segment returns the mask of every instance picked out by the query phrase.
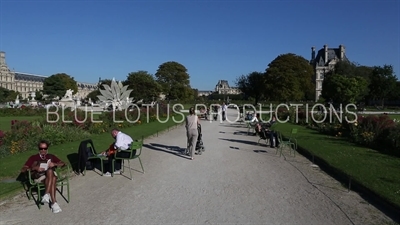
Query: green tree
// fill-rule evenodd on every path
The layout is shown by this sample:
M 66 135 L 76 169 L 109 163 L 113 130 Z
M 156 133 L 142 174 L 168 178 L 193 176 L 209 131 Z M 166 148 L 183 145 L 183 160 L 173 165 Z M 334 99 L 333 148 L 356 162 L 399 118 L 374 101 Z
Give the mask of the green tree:
M 391 100 L 400 100 L 400 81 L 397 81 L 396 84 L 396 86 L 392 92 L 390 93 L 388 98 Z
M 381 106 L 384 107 L 384 103 L 385 99 L 389 97 L 391 92 L 395 90 L 396 86 L 397 79 L 394 73 L 393 68 L 391 65 L 385 65 L 382 67 L 378 66 L 374 67 L 374 69 L 371 75 L 370 76 L 370 81 L 369 88 L 371 97 L 375 99 L 379 99 L 381 102 Z
M 236 79 L 236 85 L 242 93 L 249 97 L 250 97 L 254 98 L 255 102 L 254 104 L 257 105 L 257 104 L 262 97 L 265 92 L 266 85 L 265 82 L 265 77 L 264 73 L 260 72 L 252 72 L 247 75 L 242 75 Z
M 40 101 L 43 99 L 43 95 L 41 91 L 37 90 L 35 93 L 35 100 Z
M 157 98 L 159 95 L 161 91 L 161 86 L 155 80 L 154 76 L 146 71 L 139 71 L 135 72 L 132 72 L 128 74 L 127 78 L 123 83 L 123 85 L 128 85 L 128 88 L 132 90 L 131 95 L 135 100 L 146 99 L 144 100 L 152 101 L 153 98 Z
M 58 73 L 44 79 L 43 86 L 43 94 L 49 95 L 50 98 L 53 98 L 57 96 L 61 98 L 65 95 L 66 90 L 70 89 L 73 90 L 73 94 L 77 93 L 77 83 L 74 79 L 74 78 L 64 73 Z
M 300 56 L 290 53 L 286 54 L 280 55 L 269 64 L 265 74 L 266 90 L 265 98 L 270 98 L 271 100 L 288 101 L 309 100 L 313 100 L 313 94 L 310 93 L 310 90 L 315 90 L 315 86 L 313 79 L 314 71 L 308 60 Z
M 336 103 L 341 103 L 345 104 L 354 103 L 354 104 L 365 96 L 366 92 L 368 89 L 368 85 L 367 81 L 363 78 L 358 76 L 348 77 L 341 75 L 337 74 L 333 74 L 326 77 L 323 82 L 322 91 L 322 97 L 325 99 L 332 99 Z
M 161 85 L 162 91 L 166 96 L 169 100 L 176 99 L 184 100 L 192 98 L 193 92 L 191 89 L 189 79 L 190 77 L 188 73 L 187 74 L 187 70 L 183 65 L 173 61 L 169 61 L 164 63 L 160 65 L 155 75 L 157 82 Z
M 14 92 L 16 91 L 11 90 L 1 87 L 0 88 L 0 102 L 4 102 L 15 101 L 15 100 L 17 96 L 18 94 L 19 96 L 19 92 Z
M 369 86 L 370 82 L 370 75 L 372 74 L 373 68 L 367 66 L 363 66 L 357 63 L 345 61 L 340 61 L 335 64 L 335 65 L 334 69 L 328 72 L 325 77 L 328 77 L 332 75 L 341 75 L 347 77 L 359 77 L 365 79 L 365 81 L 367 85 L 367 87 Z M 362 101 L 369 102 L 366 100 L 370 97 L 369 96 L 368 88 L 364 91 L 364 96 L 360 97 L 359 100 Z

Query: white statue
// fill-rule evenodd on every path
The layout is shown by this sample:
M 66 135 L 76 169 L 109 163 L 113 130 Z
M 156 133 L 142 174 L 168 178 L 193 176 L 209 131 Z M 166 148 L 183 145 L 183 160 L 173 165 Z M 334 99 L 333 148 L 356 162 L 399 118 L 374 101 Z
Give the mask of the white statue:
M 16 100 L 19 100 L 19 95 L 17 95 Z
M 68 89 L 66 92 L 65 96 L 63 97 L 66 99 L 72 100 L 73 92 L 73 90 L 72 89 Z

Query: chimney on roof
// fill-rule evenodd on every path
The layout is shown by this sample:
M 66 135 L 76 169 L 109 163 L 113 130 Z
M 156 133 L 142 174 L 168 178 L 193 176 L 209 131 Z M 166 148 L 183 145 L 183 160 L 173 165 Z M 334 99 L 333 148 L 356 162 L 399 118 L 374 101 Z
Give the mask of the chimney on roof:
M 5 52 L 4 51 L 0 51 L 0 65 L 6 65 L 5 56 Z
M 324 61 L 325 59 L 325 64 L 328 63 L 328 46 L 326 45 L 324 45 L 325 58 Z
M 345 46 L 344 45 L 340 45 L 339 47 L 340 51 L 340 60 L 344 60 L 345 52 Z
M 311 48 L 312 52 L 311 57 L 311 61 L 314 61 L 315 59 L 315 47 L 313 47 Z

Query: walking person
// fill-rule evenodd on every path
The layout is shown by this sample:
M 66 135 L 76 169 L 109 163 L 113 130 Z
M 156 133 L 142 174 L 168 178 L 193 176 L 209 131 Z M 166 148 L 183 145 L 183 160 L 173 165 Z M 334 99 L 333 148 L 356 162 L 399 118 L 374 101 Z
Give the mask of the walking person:
M 226 120 L 226 116 L 227 106 L 224 102 L 221 109 L 222 111 L 222 120 L 225 121 Z
M 195 110 L 192 106 L 189 110 L 189 114 L 187 117 L 186 115 L 185 124 L 187 136 L 187 145 L 188 149 L 187 149 L 192 161 L 194 158 L 194 154 L 198 136 L 198 126 L 199 122 L 198 117 L 195 113 Z

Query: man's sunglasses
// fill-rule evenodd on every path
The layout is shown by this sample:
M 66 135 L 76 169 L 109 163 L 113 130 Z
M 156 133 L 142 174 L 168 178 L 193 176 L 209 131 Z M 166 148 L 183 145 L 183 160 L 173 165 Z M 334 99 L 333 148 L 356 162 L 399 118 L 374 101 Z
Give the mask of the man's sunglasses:
M 47 146 L 46 148 L 39 148 L 39 150 L 48 150 Z

